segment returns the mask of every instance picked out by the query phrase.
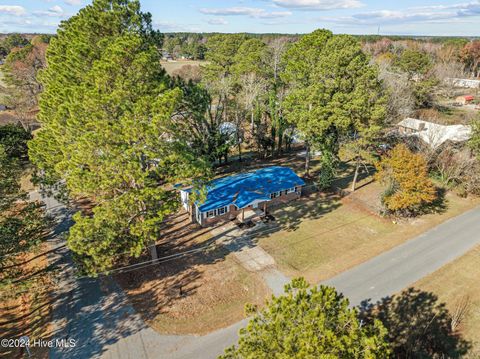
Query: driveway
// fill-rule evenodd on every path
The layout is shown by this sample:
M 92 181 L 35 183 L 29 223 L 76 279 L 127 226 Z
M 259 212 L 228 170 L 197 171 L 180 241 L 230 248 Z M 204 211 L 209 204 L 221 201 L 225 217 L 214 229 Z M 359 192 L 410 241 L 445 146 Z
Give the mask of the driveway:
M 60 218 L 60 228 L 53 240 L 52 245 L 60 246 L 54 258 L 64 270 L 59 283 L 59 298 L 54 307 L 54 339 L 72 338 L 77 340 L 77 347 L 67 349 L 52 349 L 51 358 L 127 358 L 204 359 L 216 358 L 224 349 L 237 341 L 239 329 L 246 324 L 245 320 L 204 336 L 185 335 L 181 336 L 159 334 L 147 326 L 129 304 L 121 290 L 112 282 L 101 283 L 96 280 L 80 280 L 73 277 L 73 266 L 67 250 L 63 246 L 63 239 L 57 234 L 69 228 L 70 222 L 62 206 L 47 198 L 47 205 L 51 211 L 63 212 Z M 351 299 L 351 304 L 355 305 L 366 299 L 376 300 L 399 291 L 465 253 L 480 242 L 480 207 L 450 220 L 416 238 L 323 283 L 335 286 Z M 279 285 L 278 274 L 273 272 L 271 280 L 275 286 Z

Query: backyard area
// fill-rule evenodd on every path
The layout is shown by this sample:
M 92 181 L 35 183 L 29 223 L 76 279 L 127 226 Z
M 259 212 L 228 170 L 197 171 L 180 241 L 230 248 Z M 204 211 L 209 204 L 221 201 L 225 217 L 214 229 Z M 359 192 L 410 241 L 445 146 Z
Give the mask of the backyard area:
M 462 323 L 460 325 L 460 332 L 464 338 L 471 342 L 472 346 L 469 357 L 477 359 L 480 355 L 480 291 L 480 247 L 477 246 L 466 254 L 435 272 L 417 282 L 413 286 L 424 291 L 431 292 L 438 296 L 440 302 L 444 302 L 452 314 L 461 302 L 467 300 L 469 304 Z

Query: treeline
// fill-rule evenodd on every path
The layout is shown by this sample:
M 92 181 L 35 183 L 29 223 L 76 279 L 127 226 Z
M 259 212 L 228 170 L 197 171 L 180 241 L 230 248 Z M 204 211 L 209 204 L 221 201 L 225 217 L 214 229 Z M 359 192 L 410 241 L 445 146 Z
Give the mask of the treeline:
M 174 58 L 184 58 L 196 60 L 204 60 L 206 48 L 205 44 L 210 37 L 218 35 L 220 33 L 200 33 L 176 32 L 174 33 L 164 33 L 164 41 L 163 48 L 168 54 Z M 362 43 L 366 44 L 373 43 L 387 39 L 391 41 L 414 41 L 422 43 L 442 44 L 453 43 L 467 43 L 477 39 L 473 37 L 446 37 L 426 36 L 376 35 L 351 35 Z M 251 33 L 244 33 L 243 35 L 250 38 L 256 38 L 268 44 L 278 38 L 286 38 L 293 42 L 298 40 L 303 34 L 285 34 L 263 33 L 259 34 Z

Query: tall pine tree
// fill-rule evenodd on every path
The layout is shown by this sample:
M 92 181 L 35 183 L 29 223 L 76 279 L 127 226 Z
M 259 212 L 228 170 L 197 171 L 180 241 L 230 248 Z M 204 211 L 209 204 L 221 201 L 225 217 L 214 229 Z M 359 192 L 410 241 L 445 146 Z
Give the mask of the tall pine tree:
M 82 260 L 86 271 L 93 274 L 112 268 L 121 253 L 137 257 L 148 244 L 153 249 L 163 218 L 177 208 L 177 200 L 172 184 L 190 178 L 200 178 L 207 170 L 207 164 L 193 154 L 186 141 L 179 137 L 173 119 L 181 101 L 182 91 L 169 87 L 169 80 L 159 63 L 158 35 L 151 27 L 150 15 L 141 12 L 138 0 L 94 0 L 92 4 L 81 10 L 77 15 L 62 23 L 47 52 L 47 67 L 39 77 L 45 89 L 41 97 L 39 119 L 43 128 L 30 144 L 30 157 L 42 172 L 44 184 L 64 183 L 71 198 L 88 197 L 95 205 L 92 216 L 78 213 L 74 216 L 75 223 L 68 238 L 68 245 Z M 152 250 L 152 256 L 156 257 L 156 251 Z

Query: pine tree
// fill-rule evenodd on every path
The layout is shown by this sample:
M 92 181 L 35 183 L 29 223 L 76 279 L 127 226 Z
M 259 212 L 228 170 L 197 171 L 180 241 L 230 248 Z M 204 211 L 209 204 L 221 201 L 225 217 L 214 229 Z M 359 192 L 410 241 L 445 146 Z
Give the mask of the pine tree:
M 151 246 L 154 259 L 157 253 L 153 244 L 157 239 L 163 219 L 177 208 L 177 198 L 172 184 L 191 178 L 201 178 L 207 170 L 206 163 L 192 152 L 186 139 L 181 138 L 173 121 L 182 97 L 182 90 L 169 87 L 169 80 L 161 66 L 157 44 L 158 36 L 151 28 L 150 16 L 141 12 L 139 1 L 117 0 L 96 0 L 76 15 L 62 23 L 47 52 L 48 66 L 40 77 L 45 90 L 41 97 L 39 118 L 43 128 L 30 144 L 30 157 L 42 172 L 44 184 L 64 183 L 71 198 L 87 197 L 94 203 L 93 216 L 77 213 L 74 217 L 75 223 L 68 236 L 68 245 L 82 261 L 86 272 L 93 274 L 110 269 L 123 253 L 138 257 L 147 245 Z
M 295 125 L 307 143 L 306 168 L 307 175 L 309 170 L 309 157 L 310 147 L 322 151 L 323 175 L 327 174 L 325 181 L 326 186 L 335 173 L 336 159 L 339 148 L 339 141 L 342 136 L 362 136 L 362 133 L 368 131 L 370 139 L 372 130 L 377 131 L 381 128 L 385 114 L 385 98 L 382 91 L 377 68 L 370 64 L 369 59 L 362 51 L 360 44 L 355 38 L 345 35 L 333 35 L 329 30 L 317 30 L 312 33 L 304 36 L 285 53 L 286 68 L 281 78 L 290 85 L 290 91 L 284 103 L 287 121 Z
M 308 286 L 304 279 L 296 279 L 286 286 L 286 295 L 272 298 L 263 310 L 257 312 L 254 308 L 249 308 L 249 314 L 254 315 L 245 329 L 240 329 L 240 338 L 237 346 L 233 346 L 227 349 L 221 359 L 239 359 L 256 358 L 260 359 L 281 358 L 296 358 L 300 359 L 329 358 L 385 358 L 389 356 L 389 346 L 385 339 L 387 332 L 379 321 L 374 321 L 372 325 L 362 325 L 357 317 L 357 310 L 349 308 L 349 301 L 336 292 L 334 288 L 325 286 L 315 287 L 308 290 Z

